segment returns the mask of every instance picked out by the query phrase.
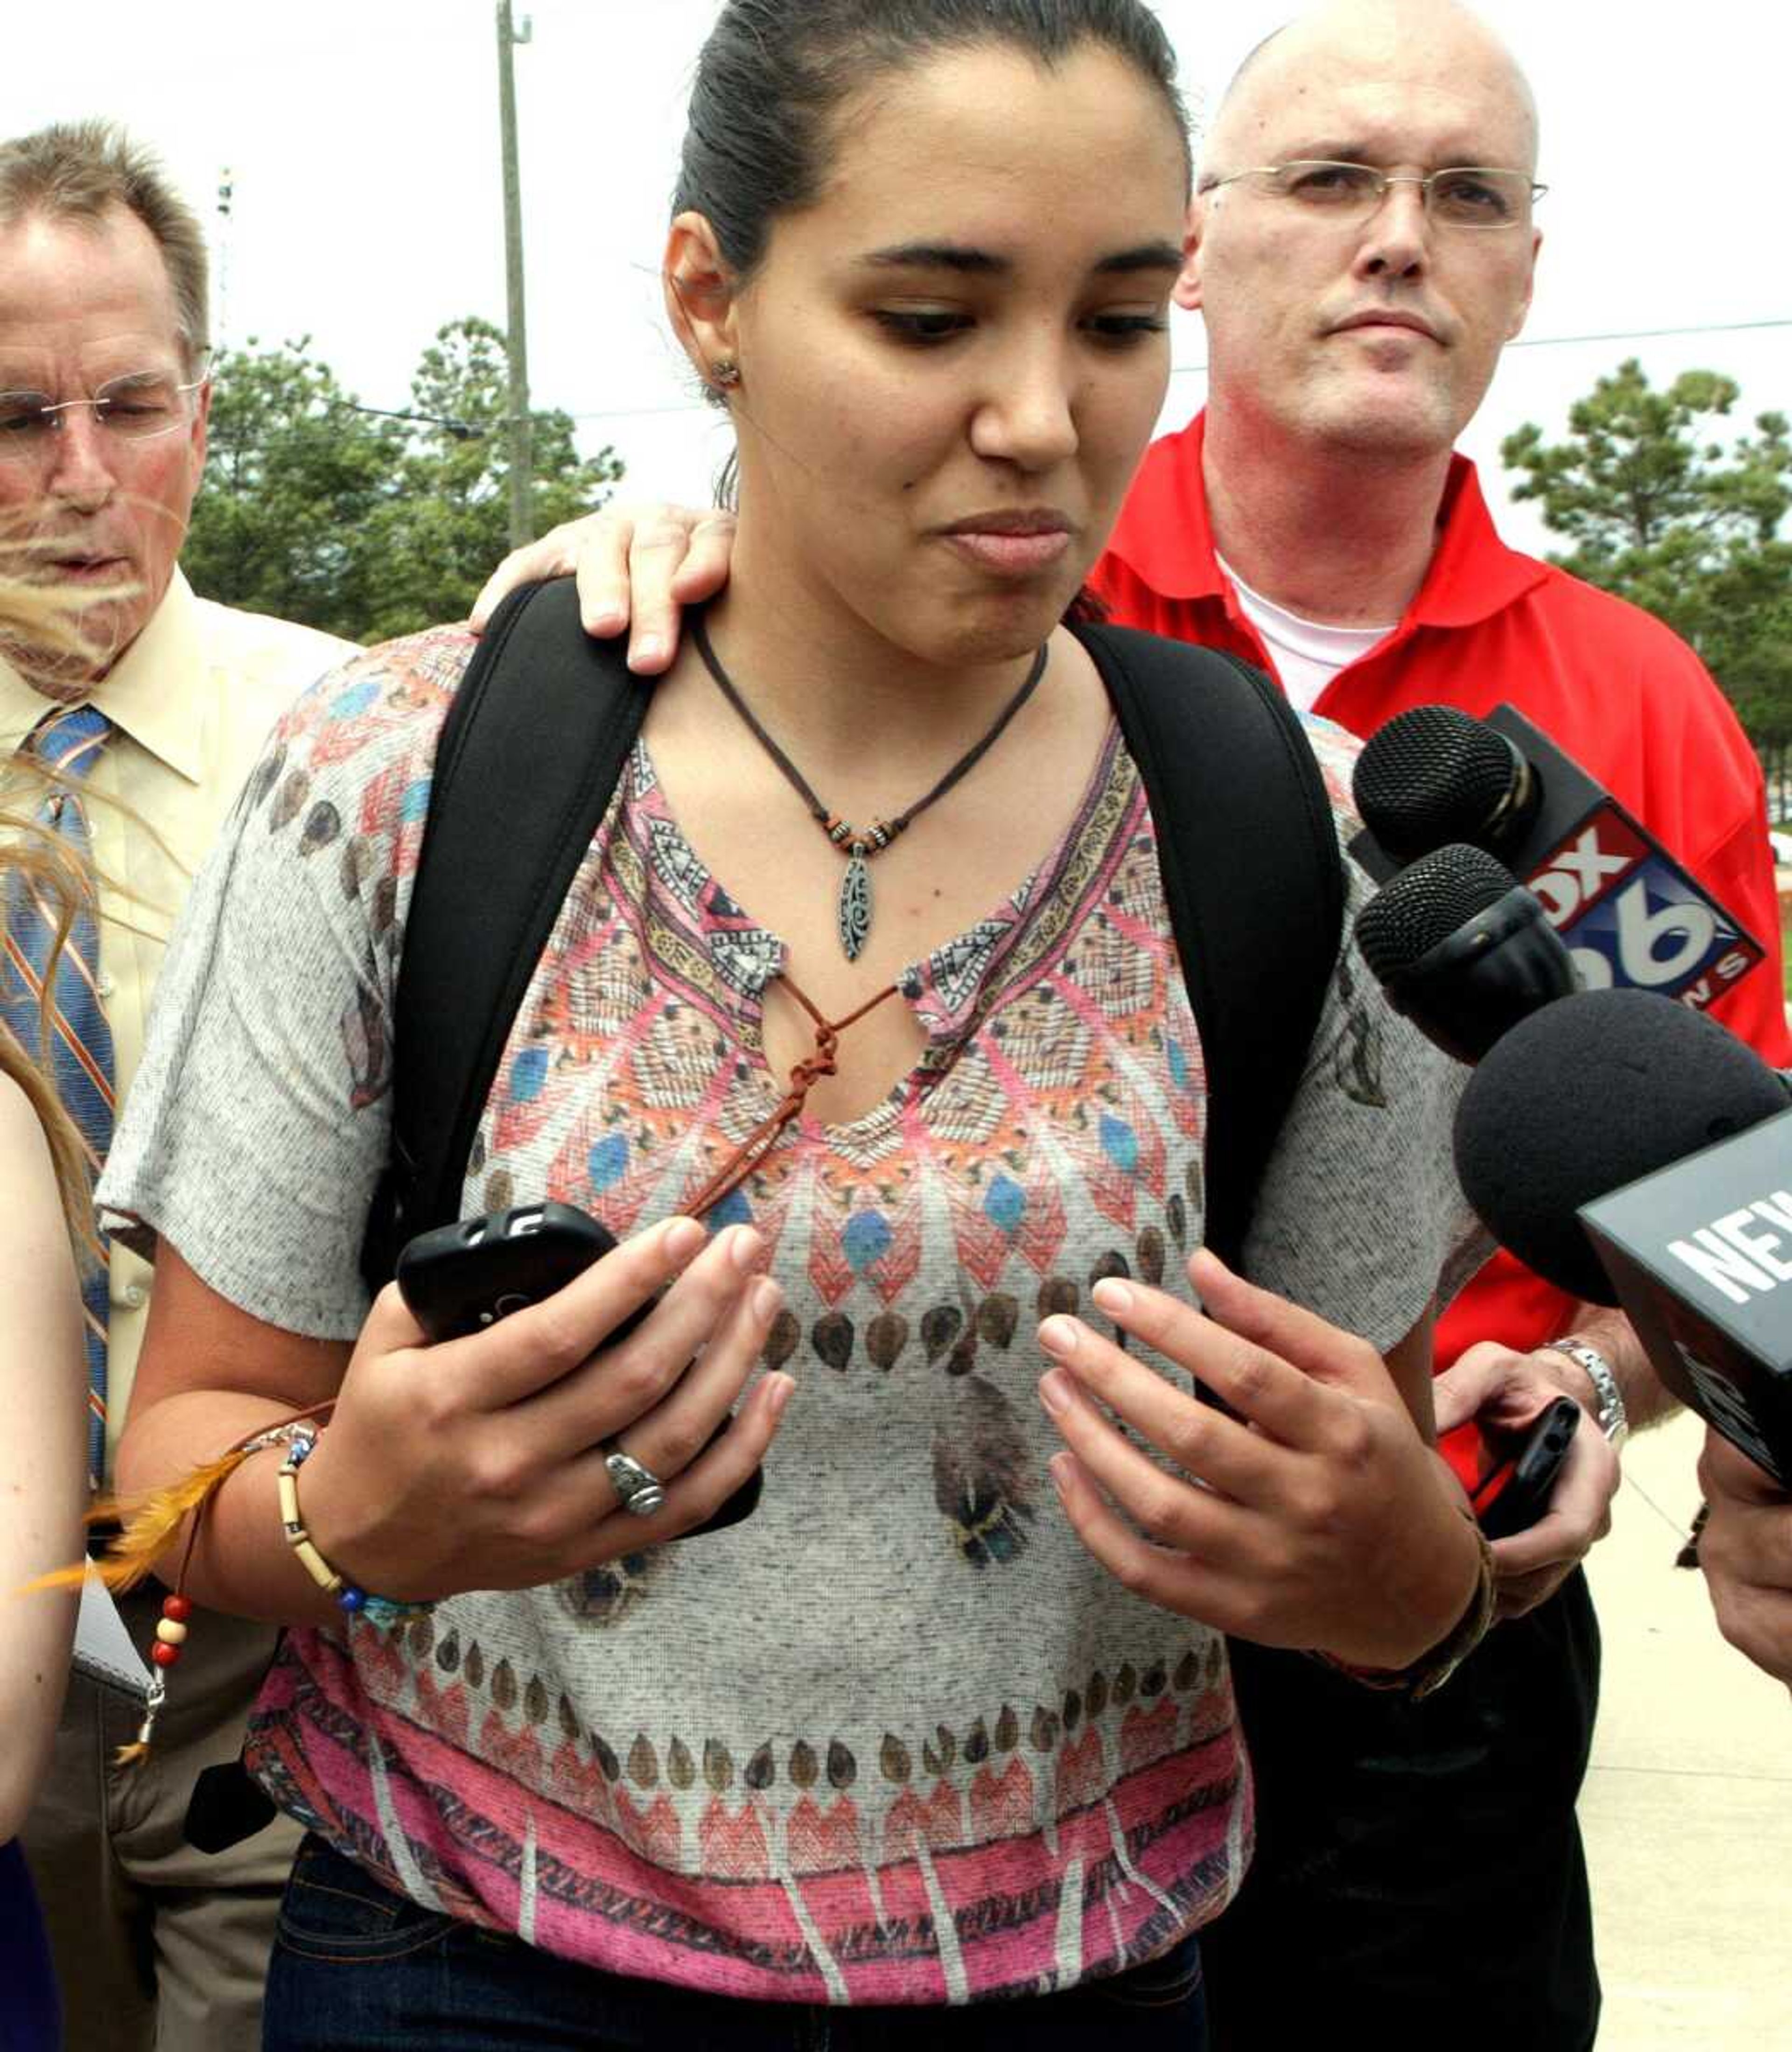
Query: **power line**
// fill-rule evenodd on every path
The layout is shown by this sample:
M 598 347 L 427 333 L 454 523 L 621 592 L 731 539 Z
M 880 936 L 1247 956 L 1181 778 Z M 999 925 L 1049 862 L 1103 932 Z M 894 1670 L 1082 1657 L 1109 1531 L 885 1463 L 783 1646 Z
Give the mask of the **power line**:
M 376 417 L 398 420 L 440 427 L 452 439 L 462 441 L 484 438 L 491 430 L 453 417 L 444 417 L 412 410 L 391 409 L 370 406 L 353 400 L 341 398 L 327 402 L 333 408 Z
M 1755 320 L 1566 336 L 1535 338 L 1520 337 L 1506 346 L 1510 348 L 1542 347 L 1571 344 L 1646 339 L 1792 327 L 1792 318 L 1770 318 Z
M 1536 348 L 1792 327 L 1792 317 L 1724 323 L 1705 323 L 1682 327 L 1592 334 L 1518 339 L 1505 346 L 1508 348 Z M 569 416 L 575 422 L 643 417 L 709 410 L 702 401 L 691 401 L 577 413 Z M 1172 376 L 1205 374 L 1208 366 L 1203 362 L 1172 366 Z
M 1633 341 L 1792 327 L 1792 318 L 1774 318 L 1726 323 L 1703 323 L 1680 327 L 1542 337 L 1520 337 L 1504 345 L 1508 349 L 1537 348 Z M 1172 366 L 1172 376 L 1204 373 L 1208 366 L 1205 362 L 1197 364 Z
M 1521 337 L 1505 345 L 1509 349 L 1555 347 L 1792 328 L 1792 316 L 1753 320 L 1543 337 Z M 566 416 L 575 423 L 643 418 L 714 411 L 706 401 L 691 401 L 575 412 Z M 1208 367 L 1205 362 L 1172 366 L 1171 376 L 1203 374 Z M 442 422 L 452 433 L 480 433 L 490 429 L 468 429 L 464 423 Z M 358 411 L 376 414 L 388 411 L 345 401 Z M 433 416 L 394 413 L 389 417 L 431 421 Z
M 644 406 L 602 409 L 571 414 L 569 417 L 576 422 L 691 413 L 715 411 L 712 405 L 704 401 L 681 401 Z

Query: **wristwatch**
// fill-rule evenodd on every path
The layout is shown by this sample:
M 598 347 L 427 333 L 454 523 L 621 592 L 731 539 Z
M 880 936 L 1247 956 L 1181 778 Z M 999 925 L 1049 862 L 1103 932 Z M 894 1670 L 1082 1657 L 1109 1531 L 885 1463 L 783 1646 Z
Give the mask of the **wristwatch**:
M 1585 1341 L 1573 1334 L 1547 1341 L 1546 1350 L 1556 1352 L 1573 1361 L 1586 1374 L 1593 1387 L 1595 1400 L 1594 1420 L 1602 1434 L 1614 1449 L 1620 1447 L 1628 1435 L 1630 1427 L 1626 1406 L 1616 1375 L 1604 1357 Z

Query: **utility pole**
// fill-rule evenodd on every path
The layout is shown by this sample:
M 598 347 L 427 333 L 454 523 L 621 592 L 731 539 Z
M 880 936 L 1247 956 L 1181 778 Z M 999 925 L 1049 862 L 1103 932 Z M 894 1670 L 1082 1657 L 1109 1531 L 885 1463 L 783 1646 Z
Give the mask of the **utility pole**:
M 214 305 L 210 362 L 214 364 L 221 358 L 229 339 L 229 307 L 233 233 L 233 213 L 234 178 L 233 170 L 227 166 L 221 169 L 217 190 L 216 210 L 221 223 L 214 241 L 216 252 Z
M 511 0 L 499 0 L 497 13 L 508 324 L 508 485 L 511 546 L 518 548 L 534 538 L 532 491 L 533 457 L 526 357 L 523 259 L 512 48 L 530 42 L 533 22 L 526 17 L 519 33 L 513 26 Z

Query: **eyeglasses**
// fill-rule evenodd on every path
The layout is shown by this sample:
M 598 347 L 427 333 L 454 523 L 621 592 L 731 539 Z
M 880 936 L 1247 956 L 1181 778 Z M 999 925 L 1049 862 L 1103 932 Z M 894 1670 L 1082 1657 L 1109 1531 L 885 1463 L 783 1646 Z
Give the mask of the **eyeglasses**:
M 1314 215 L 1348 222 L 1367 217 L 1380 206 L 1391 186 L 1406 184 L 1418 186 L 1428 218 L 1438 225 L 1483 229 L 1512 229 L 1527 224 L 1532 205 L 1549 190 L 1522 170 L 1484 167 L 1447 167 L 1424 176 L 1389 174 L 1366 164 L 1328 160 L 1297 160 L 1279 166 L 1250 168 L 1211 182 L 1210 190 L 1245 181 Z
M 0 463 L 31 464 L 41 461 L 54 447 L 57 437 L 65 430 L 65 416 L 78 409 L 89 409 L 96 425 L 108 435 L 126 441 L 145 441 L 181 431 L 192 418 L 189 396 L 204 385 L 203 378 L 179 383 L 159 373 L 139 373 L 111 379 L 90 397 L 57 401 L 46 394 L 28 390 L 0 391 Z

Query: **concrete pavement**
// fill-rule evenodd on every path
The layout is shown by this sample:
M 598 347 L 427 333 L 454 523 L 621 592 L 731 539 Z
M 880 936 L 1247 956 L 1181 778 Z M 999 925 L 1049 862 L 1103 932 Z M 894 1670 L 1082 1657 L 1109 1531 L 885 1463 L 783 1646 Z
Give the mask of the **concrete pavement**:
M 1704 1427 L 1684 1415 L 1631 1441 L 1611 1532 L 1588 1563 L 1605 1641 L 1602 1705 L 1581 1815 L 1591 1874 L 1606 2004 L 1598 2052 L 1792 2052 L 1792 1694 L 1745 1662 L 1720 1638 L 1700 1576 L 1673 1564 L 1700 1501 L 1694 1468 Z

